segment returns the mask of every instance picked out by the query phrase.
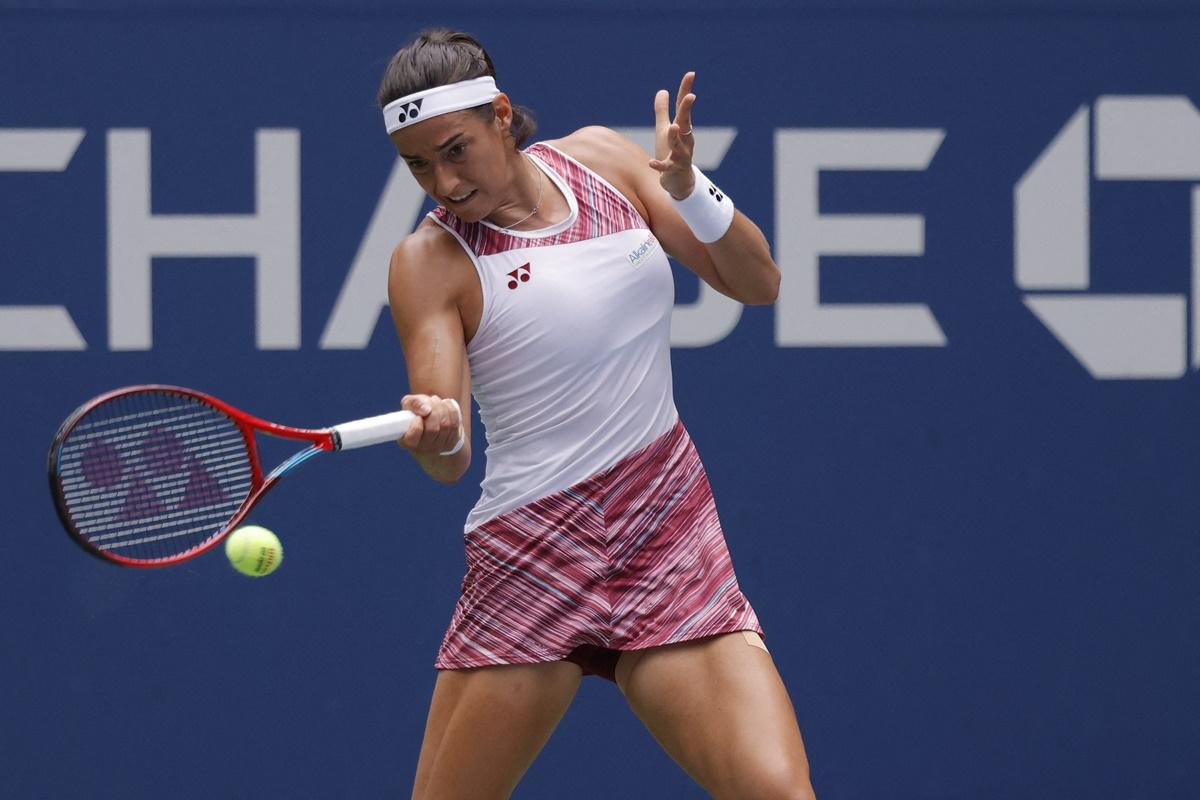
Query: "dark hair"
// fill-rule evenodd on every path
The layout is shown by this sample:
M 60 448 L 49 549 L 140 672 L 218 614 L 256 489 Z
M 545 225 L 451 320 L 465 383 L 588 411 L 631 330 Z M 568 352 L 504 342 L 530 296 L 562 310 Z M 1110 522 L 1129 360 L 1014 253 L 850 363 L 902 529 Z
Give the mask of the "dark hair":
M 484 48 L 475 38 L 467 33 L 442 29 L 423 31 L 415 40 L 398 51 L 387 65 L 378 94 L 378 101 L 381 108 L 395 100 L 418 91 L 485 76 L 496 76 L 494 64 Z M 510 132 L 518 148 L 536 131 L 536 120 L 532 112 L 526 108 L 514 105 Z M 495 116 L 491 104 L 473 108 L 488 122 Z

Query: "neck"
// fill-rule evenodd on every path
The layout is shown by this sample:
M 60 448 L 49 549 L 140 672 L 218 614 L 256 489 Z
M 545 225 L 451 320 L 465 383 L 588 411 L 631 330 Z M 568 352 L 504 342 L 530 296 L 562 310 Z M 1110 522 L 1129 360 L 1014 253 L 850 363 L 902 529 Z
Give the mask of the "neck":
M 500 207 L 491 216 L 491 221 L 500 228 L 515 228 L 539 221 L 546 195 L 546 186 L 548 179 L 527 155 L 518 152 L 518 161 L 514 168 L 513 199 Z

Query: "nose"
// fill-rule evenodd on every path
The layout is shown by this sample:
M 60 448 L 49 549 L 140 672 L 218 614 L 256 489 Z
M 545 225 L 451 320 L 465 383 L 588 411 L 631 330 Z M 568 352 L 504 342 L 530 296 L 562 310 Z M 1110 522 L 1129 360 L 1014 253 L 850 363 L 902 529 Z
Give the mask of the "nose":
M 434 166 L 434 185 L 435 193 L 441 197 L 451 197 L 456 196 L 459 183 L 459 179 L 453 165 L 438 162 Z

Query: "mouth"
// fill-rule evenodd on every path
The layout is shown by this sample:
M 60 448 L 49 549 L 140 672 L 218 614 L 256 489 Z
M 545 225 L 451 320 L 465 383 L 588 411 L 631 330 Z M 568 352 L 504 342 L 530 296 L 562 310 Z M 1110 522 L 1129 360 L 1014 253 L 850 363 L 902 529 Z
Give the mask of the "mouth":
M 477 190 L 473 190 L 465 194 L 454 197 L 445 197 L 446 202 L 453 206 L 461 206 L 467 203 L 476 194 Z

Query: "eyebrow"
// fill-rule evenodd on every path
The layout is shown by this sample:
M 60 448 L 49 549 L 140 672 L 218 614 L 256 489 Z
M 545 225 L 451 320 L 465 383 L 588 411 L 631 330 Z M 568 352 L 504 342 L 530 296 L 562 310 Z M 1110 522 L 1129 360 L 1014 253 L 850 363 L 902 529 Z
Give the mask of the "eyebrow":
M 442 143 L 434 147 L 435 151 L 440 151 L 452 145 L 459 138 L 465 134 L 460 131 Z M 417 159 L 421 156 L 400 153 L 401 157 L 407 159 Z

